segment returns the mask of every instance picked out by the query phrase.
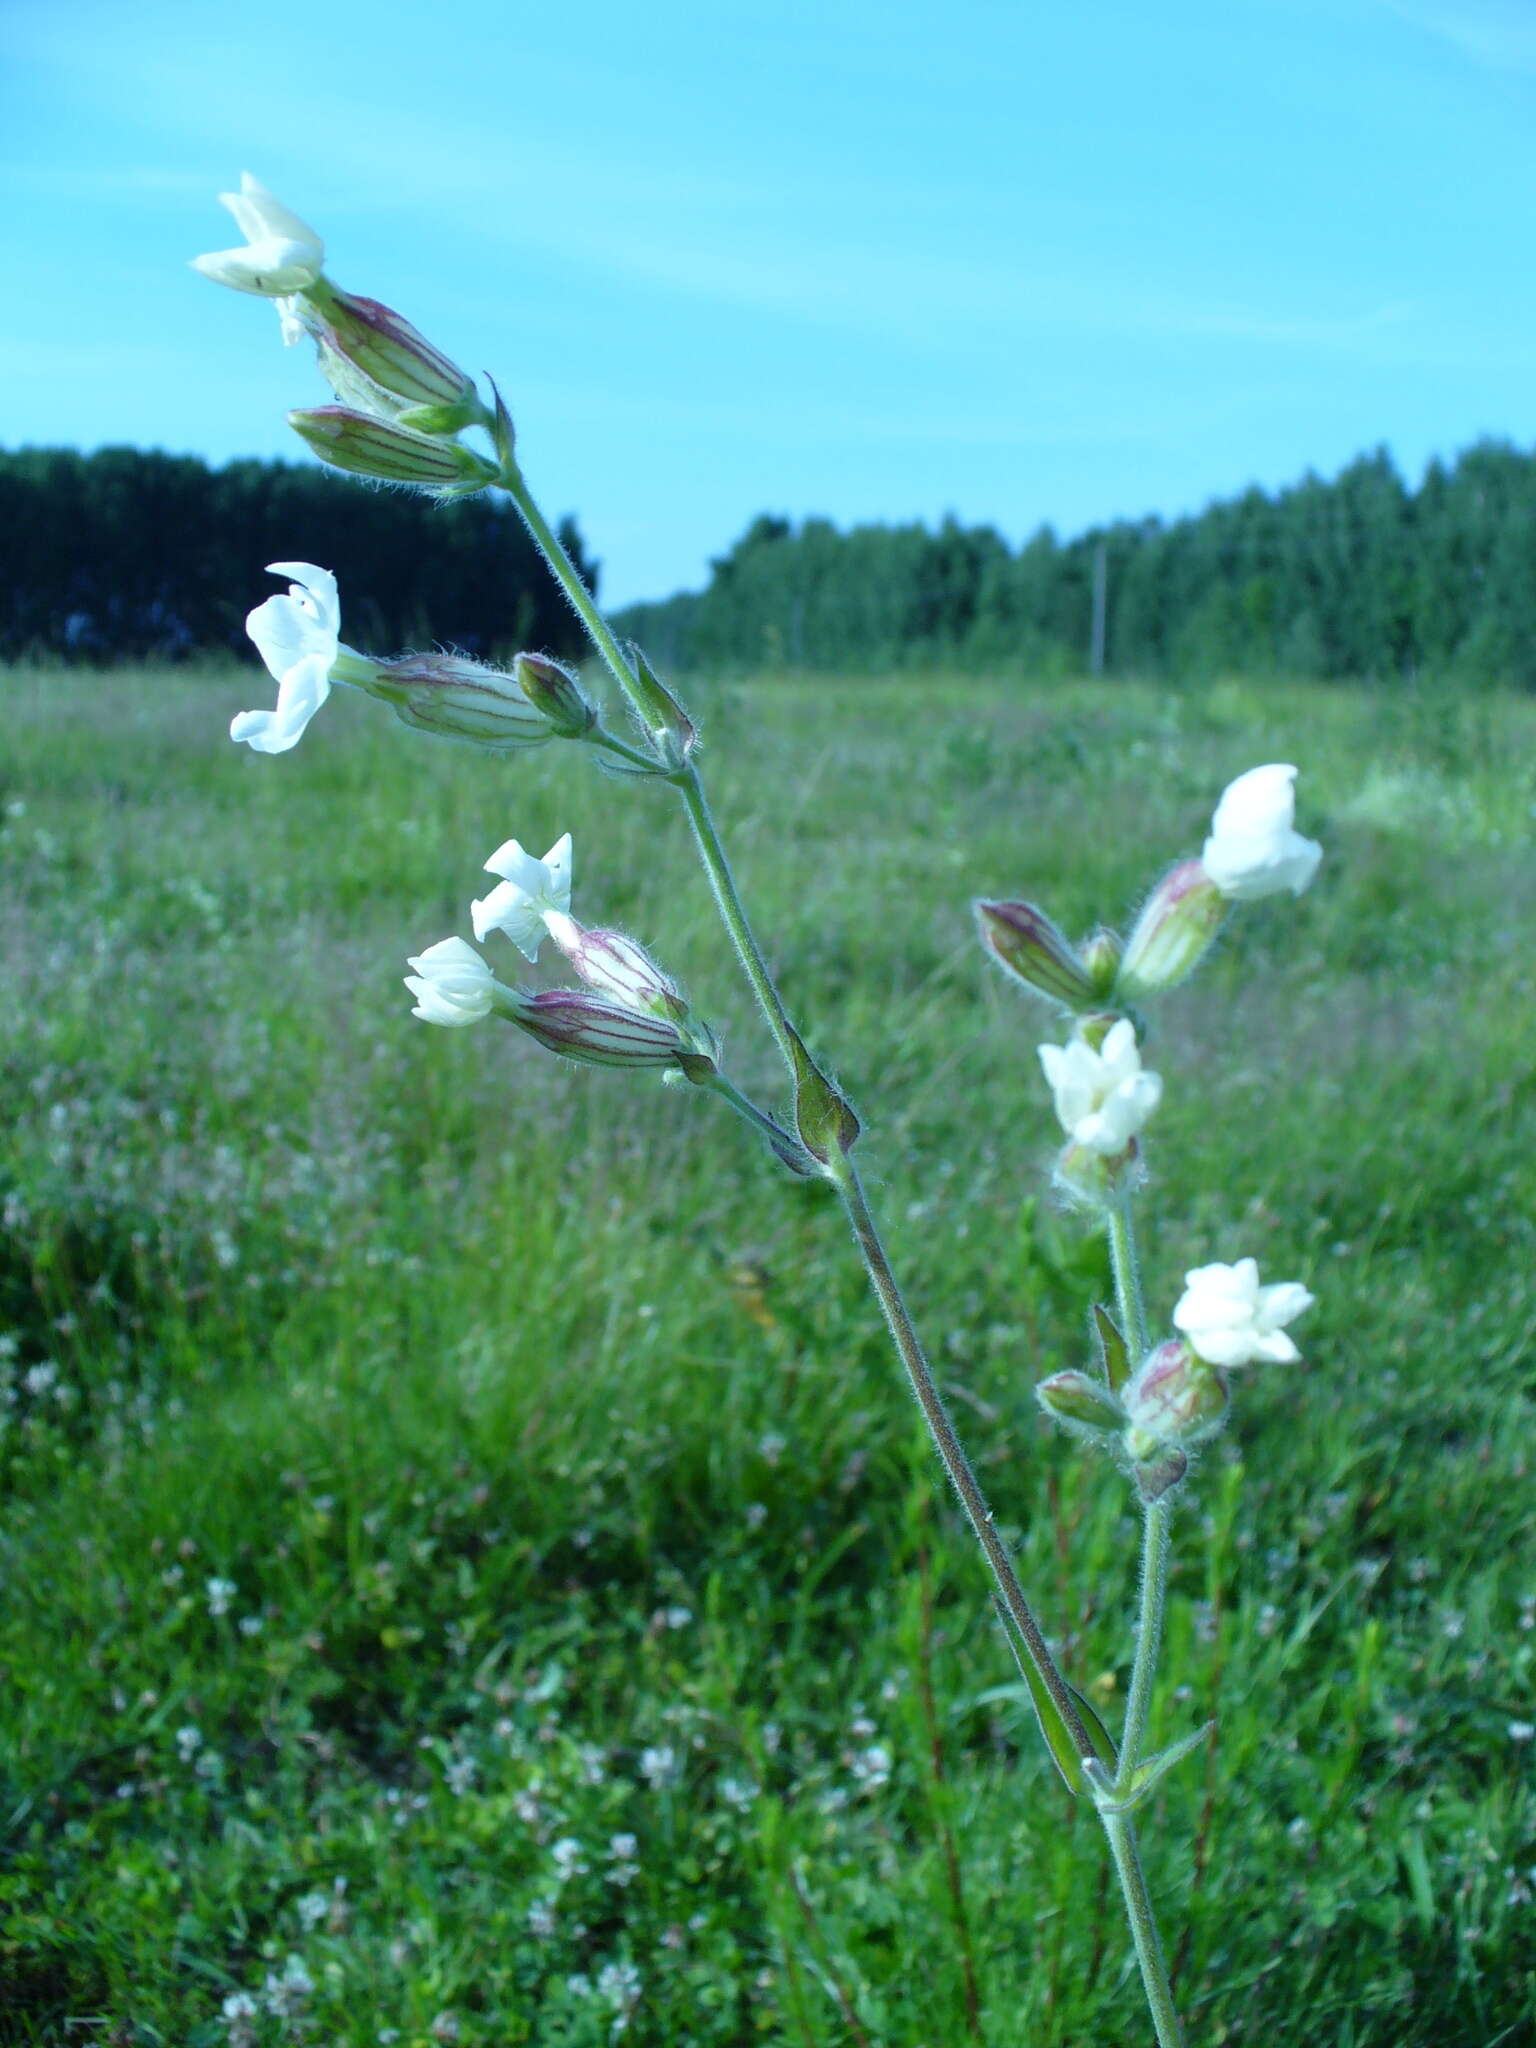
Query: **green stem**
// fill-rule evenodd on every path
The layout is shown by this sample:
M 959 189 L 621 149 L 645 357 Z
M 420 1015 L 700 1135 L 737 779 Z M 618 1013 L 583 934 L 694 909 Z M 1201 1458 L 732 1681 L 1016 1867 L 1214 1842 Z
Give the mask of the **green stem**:
M 1095 1754 L 1070 1690 L 1053 1659 L 1021 1587 L 1011 1559 L 942 1400 L 872 1216 L 857 1169 L 846 1155 L 835 1155 L 828 1172 L 841 1197 L 864 1264 L 934 1444 L 989 1565 L 1005 1607 L 1079 1754 L 1086 1758 Z
M 721 918 L 726 927 L 793 1082 L 796 1072 L 793 1045 L 795 1034 L 765 958 L 748 919 L 697 769 L 691 762 L 676 778 L 676 785 L 689 817 L 696 843 Z
M 1108 1211 L 1107 1225 L 1117 1302 L 1123 1332 L 1133 1365 L 1139 1365 L 1149 1348 L 1149 1335 L 1144 1307 L 1129 1194 L 1123 1194 Z
M 635 709 L 640 708 L 633 694 L 633 674 L 617 640 L 554 529 L 550 525 L 529 490 L 515 461 L 504 461 L 498 482 L 507 490 L 527 528 L 586 629 L 597 650 Z
M 1144 1742 L 1156 1669 L 1161 1647 L 1169 1556 L 1172 1504 L 1166 1499 L 1148 1505 L 1144 1511 L 1137 1638 L 1113 1795 L 1124 1799 L 1132 1790 Z M 1183 2038 L 1130 1815 L 1101 1810 L 1099 1814 L 1109 1838 L 1148 2002 L 1161 2048 L 1181 2048 Z M 1151 1347 L 1129 1197 L 1126 1193 L 1108 1214 L 1108 1232 L 1118 1309 L 1130 1354 L 1138 1365 Z
M 798 1139 L 754 1103 L 723 1074 L 717 1072 L 699 1085 L 720 1096 L 751 1126 L 767 1140 L 781 1159 L 800 1153 L 807 1173 L 816 1172 L 815 1164 L 805 1152 Z
M 1145 1992 L 1160 2048 L 1184 2048 L 1185 2035 L 1174 2004 L 1165 1960 L 1131 1818 L 1125 1813 L 1101 1813 L 1122 1891 Z
M 1138 1631 L 1116 1782 L 1116 1792 L 1128 1792 L 1133 1772 L 1140 1761 L 1149 1710 L 1155 1669 L 1160 1651 L 1168 1569 L 1172 1505 L 1167 1499 L 1148 1505 L 1144 1515 Z

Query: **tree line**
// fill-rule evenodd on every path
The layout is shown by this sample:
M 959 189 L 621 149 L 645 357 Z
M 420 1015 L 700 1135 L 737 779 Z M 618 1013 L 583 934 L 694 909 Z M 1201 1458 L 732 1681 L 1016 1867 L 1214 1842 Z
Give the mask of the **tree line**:
M 1089 669 L 1174 676 L 1222 672 L 1363 678 L 1433 672 L 1536 684 L 1536 455 L 1490 440 L 1430 468 L 1412 489 L 1380 449 L 1326 481 L 1313 475 L 1271 494 L 1255 488 L 1188 517 L 1115 522 L 1063 541 L 1047 526 L 1015 550 L 990 526 L 862 525 L 843 532 L 826 519 L 761 516 L 712 567 L 705 589 L 626 609 L 617 621 L 665 670 L 760 667 L 875 671 L 977 661 L 1049 675 Z M 491 658 L 519 647 L 579 653 L 578 627 L 509 504 L 496 493 L 441 506 L 337 478 L 312 465 L 248 460 L 212 467 L 196 458 L 125 449 L 0 451 L 0 658 L 170 658 L 244 646 L 244 615 L 272 586 L 262 566 L 275 559 L 317 561 L 339 575 L 347 641 L 382 654 L 442 643 Z M 592 588 L 598 574 L 569 518 L 561 534 Z
M 1015 664 L 1036 674 L 1105 671 L 1173 676 L 1222 672 L 1365 678 L 1436 672 L 1536 684 L 1536 455 L 1490 440 L 1428 468 L 1416 490 L 1404 482 L 1384 449 L 1357 459 L 1329 482 L 1312 475 L 1271 495 L 1256 487 L 1186 518 L 1121 521 L 1063 541 L 1047 526 L 1014 551 L 992 527 L 859 526 L 843 532 L 826 520 L 759 517 L 712 569 L 704 590 L 626 609 L 619 623 L 666 668 L 749 666 L 876 670 L 962 661 Z
M 581 642 L 580 628 L 508 501 L 493 495 L 441 505 L 336 477 L 313 465 L 241 459 L 215 468 L 197 458 L 111 447 L 88 455 L 58 448 L 0 452 L 0 657 L 99 661 L 190 656 L 224 648 L 248 650 L 243 623 L 249 608 L 278 587 L 263 566 L 274 560 L 310 561 L 335 571 L 339 581 L 345 642 L 379 655 L 427 648 L 446 640 L 469 654 L 489 656 L 522 648 L 575 653 Z M 597 575 L 572 520 L 560 532 L 590 587 Z

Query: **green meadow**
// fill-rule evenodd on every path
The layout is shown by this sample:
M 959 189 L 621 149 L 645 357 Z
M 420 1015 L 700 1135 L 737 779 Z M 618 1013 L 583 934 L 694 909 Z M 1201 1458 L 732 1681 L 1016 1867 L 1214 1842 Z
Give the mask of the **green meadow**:
M 291 756 L 255 759 L 223 736 L 268 680 L 235 671 L 0 672 L 0 1477 L 0 2042 L 594 2048 L 1061 2048 L 1151 2040 L 1099 1831 L 1046 1762 L 972 1555 L 828 1193 L 790 1180 L 716 1100 L 655 1079 L 564 1066 L 503 1025 L 436 1031 L 410 1018 L 404 958 L 467 924 L 493 846 L 574 833 L 577 915 L 634 932 L 685 982 L 748 1090 L 776 1100 L 776 1068 L 665 790 L 605 779 L 569 744 L 510 762 L 418 738 L 343 690 Z M 1301 765 L 1299 827 L 1327 848 L 1315 889 L 1236 914 L 1202 973 L 1158 1010 L 1147 1060 L 1166 1077 L 1141 1221 L 1150 1302 L 1166 1319 L 1188 1266 L 1247 1255 L 1316 1291 L 1299 1366 L 1243 1372 L 1231 1421 L 1182 1494 L 1154 1740 L 1218 1724 L 1143 1813 L 1143 1842 L 1192 2043 L 1469 2048 L 1536 2040 L 1536 1288 L 1535 703 L 1417 687 L 1042 685 L 962 676 L 771 679 L 694 689 L 715 807 L 791 1007 L 860 1109 L 871 1190 L 951 1404 L 1065 1667 L 1114 1727 L 1129 1671 L 1138 1513 L 1114 1467 L 1041 1423 L 1032 1383 L 1084 1358 L 1106 1257 L 1047 1188 L 1056 1135 L 1034 1048 L 1054 1027 L 984 962 L 969 925 L 973 895 L 1031 896 L 1071 931 L 1120 921 L 1166 862 L 1197 850 L 1223 783 L 1258 761 Z

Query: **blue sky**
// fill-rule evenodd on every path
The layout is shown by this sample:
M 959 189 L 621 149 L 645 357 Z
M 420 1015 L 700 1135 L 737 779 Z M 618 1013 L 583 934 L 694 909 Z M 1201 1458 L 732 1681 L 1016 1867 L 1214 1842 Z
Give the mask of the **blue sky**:
M 617 602 L 693 584 L 755 513 L 993 522 L 1015 541 L 1046 520 L 1069 532 L 1112 516 L 1185 510 L 1256 481 L 1271 486 L 1384 441 L 1409 473 L 1487 433 L 1536 443 L 1536 272 L 1530 257 L 1536 118 L 1536 0 L 1111 0 L 1069 9 L 1055 0 L 648 0 L 648 5 L 470 0 L 435 7 L 279 0 L 236 12 L 185 0 L 0 0 L 0 242 L 9 245 L 0 333 L 0 445 L 130 443 L 206 454 L 299 454 L 283 411 L 322 396 L 306 350 L 283 351 L 269 309 L 198 279 L 185 259 L 237 239 L 214 197 L 248 167 L 325 234 L 333 277 L 396 306 L 468 367 L 495 372 L 513 405 L 527 475 L 552 512 L 575 510 Z

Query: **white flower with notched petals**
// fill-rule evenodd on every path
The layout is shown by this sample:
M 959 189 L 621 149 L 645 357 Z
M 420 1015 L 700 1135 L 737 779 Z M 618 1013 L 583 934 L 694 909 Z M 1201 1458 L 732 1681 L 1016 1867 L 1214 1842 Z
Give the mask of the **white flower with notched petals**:
M 482 957 L 461 938 L 453 937 L 437 943 L 407 962 L 417 973 L 405 978 L 405 984 L 418 1001 L 411 1014 L 423 1020 L 447 1027 L 464 1027 L 487 1015 L 493 1007 L 494 976 Z
M 1322 847 L 1293 830 L 1296 768 L 1287 764 L 1270 764 L 1251 769 L 1229 785 L 1218 803 L 1201 858 L 1206 874 L 1223 895 L 1235 900 L 1250 900 L 1288 889 L 1298 896 L 1312 881 L 1322 856 Z
M 1040 1045 L 1038 1052 L 1063 1129 L 1076 1144 L 1107 1157 L 1121 1154 L 1148 1120 L 1160 1101 L 1163 1083 L 1157 1074 L 1143 1070 L 1134 1025 L 1122 1018 L 1108 1030 L 1098 1050 L 1079 1037 L 1066 1046 Z
M 1261 1287 L 1256 1260 L 1244 1257 L 1234 1265 L 1216 1263 L 1187 1272 L 1184 1291 L 1172 1318 L 1198 1356 L 1216 1366 L 1230 1367 L 1259 1362 L 1293 1363 L 1301 1355 L 1284 1328 L 1313 1304 L 1315 1297 L 1297 1281 Z
M 274 711 L 251 710 L 237 715 L 230 726 L 230 737 L 264 753 L 280 753 L 294 746 L 329 693 L 331 673 L 339 655 L 339 603 L 335 575 L 311 564 L 286 562 L 268 565 L 269 573 L 294 577 L 287 594 L 270 597 L 247 616 L 246 629 L 280 688 Z
M 569 833 L 562 835 L 541 860 L 524 851 L 517 840 L 506 841 L 485 863 L 485 870 L 504 878 L 485 899 L 473 901 L 471 911 L 475 938 L 483 943 L 490 930 L 502 930 L 531 962 L 536 960 L 546 929 L 547 915 L 568 916 L 571 897 L 572 842 Z
M 324 267 L 323 239 L 249 173 L 242 173 L 240 193 L 220 195 L 220 203 L 230 211 L 246 240 L 242 247 L 199 255 L 190 264 L 201 274 L 229 288 L 278 300 L 285 341 L 292 343 L 304 330 L 294 310 L 280 303 L 318 283 Z

